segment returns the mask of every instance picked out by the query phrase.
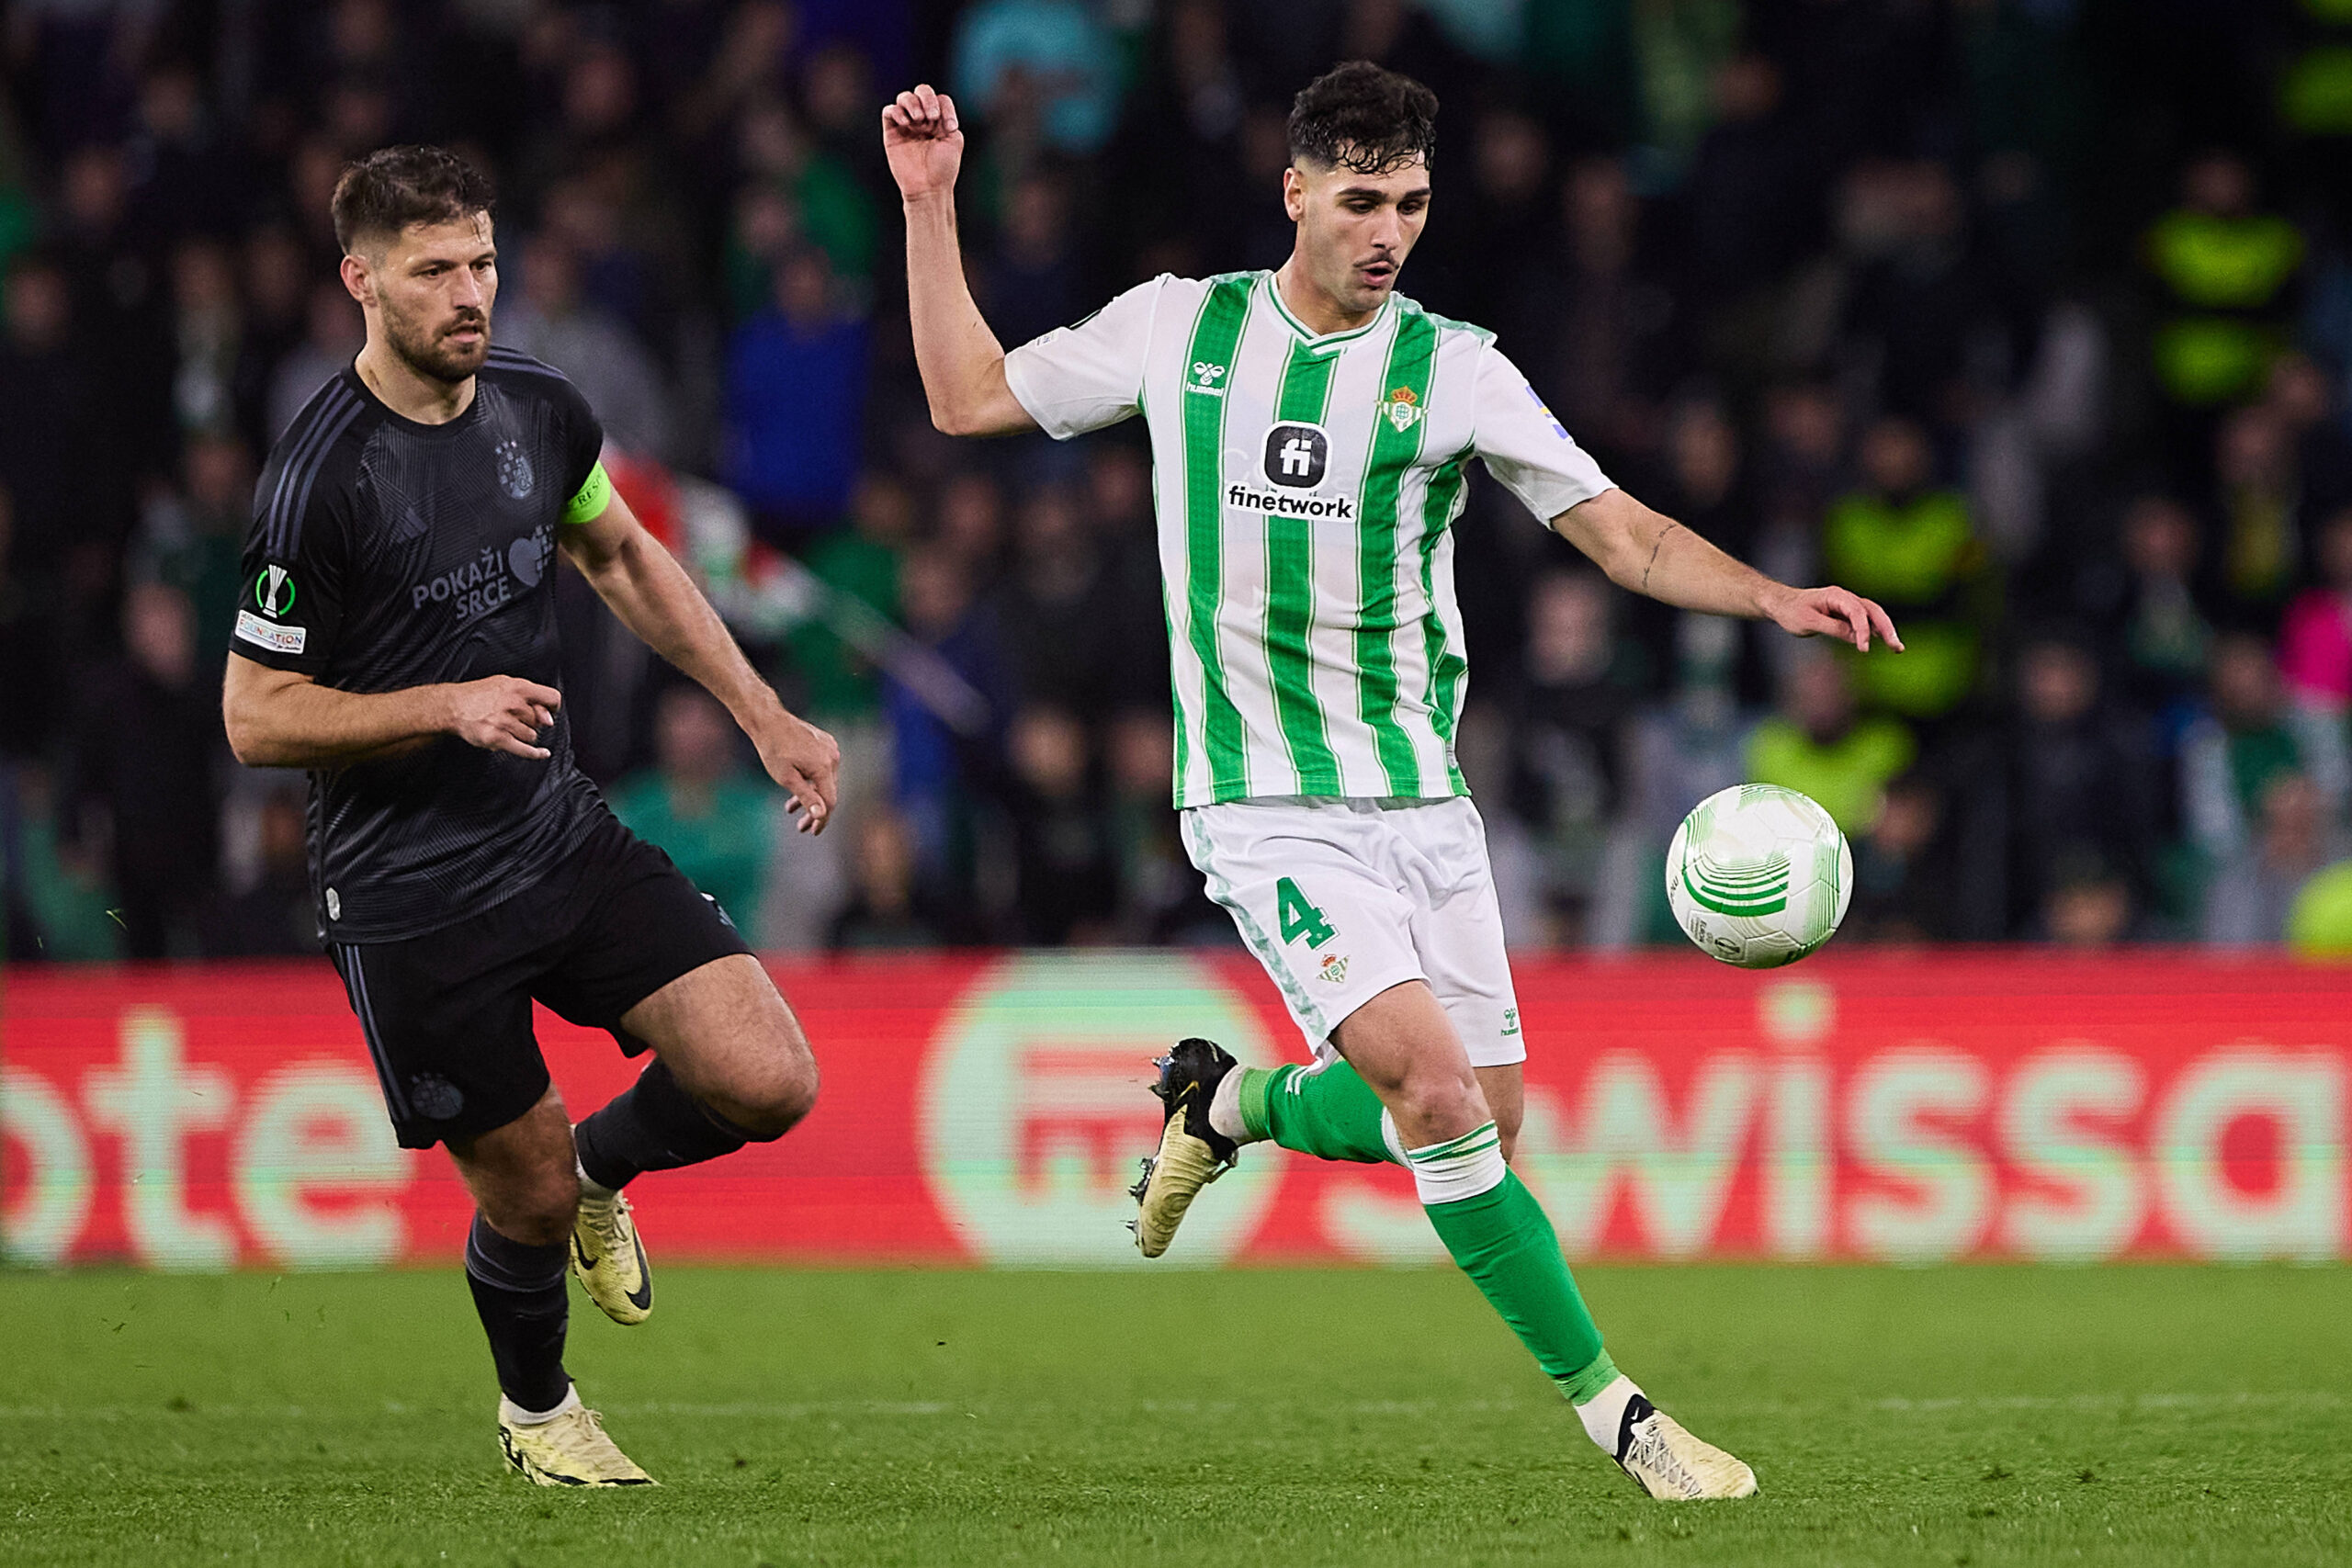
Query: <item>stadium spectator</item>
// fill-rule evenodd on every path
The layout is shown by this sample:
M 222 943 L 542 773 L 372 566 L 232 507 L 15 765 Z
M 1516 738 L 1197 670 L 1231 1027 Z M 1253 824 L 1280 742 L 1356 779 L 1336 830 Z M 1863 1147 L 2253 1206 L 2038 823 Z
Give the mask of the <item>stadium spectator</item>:
M 1005 200 L 1001 233 L 994 254 L 981 267 L 980 296 L 993 328 L 1010 344 L 1025 343 L 1079 317 L 1081 282 L 1070 216 L 1071 195 L 1065 179 L 1035 170 L 1014 182 Z
M 2318 530 L 2313 551 L 2319 583 L 2298 595 L 2289 606 L 2280 632 L 2278 661 L 2287 694 L 2293 703 L 2341 718 L 2352 705 L 2352 506 L 2328 516 Z
M 775 272 L 773 306 L 735 330 L 728 352 L 725 476 L 750 506 L 762 536 L 781 544 L 837 525 L 848 502 L 857 470 L 867 338 L 865 324 L 843 309 L 822 253 L 803 249 L 789 255 Z
M 1807 650 L 1807 656 L 1793 660 L 1783 677 L 1780 712 L 1758 726 L 1746 743 L 1747 773 L 1752 780 L 1798 790 L 1820 804 L 1849 836 L 1858 835 L 1880 818 L 1886 784 L 1909 768 L 1917 756 L 1917 744 L 1908 728 L 1894 716 L 1860 714 L 1846 664 L 1825 650 Z
M 1114 930 L 1117 941 L 1136 944 L 1222 945 L 1233 941 L 1230 919 L 1210 901 L 1181 840 L 1179 818 L 1170 806 L 1169 786 L 1174 765 L 1173 716 L 1165 708 L 1125 710 L 1114 719 L 1105 747 L 1111 790 L 1109 824 L 1117 869 L 1118 908 Z
M 762 882 L 773 842 L 778 792 L 742 764 L 736 731 L 726 711 L 701 687 L 679 682 L 663 691 L 656 705 L 656 766 L 620 781 L 610 794 L 612 810 L 634 833 L 663 850 L 695 885 L 718 903 L 747 942 L 756 946 L 762 942 Z
M 891 731 L 893 795 L 914 841 L 917 898 L 927 909 L 954 911 L 958 937 L 976 935 L 983 924 L 974 887 L 976 809 L 983 795 L 1001 785 L 1003 729 L 1019 705 L 995 618 L 977 599 L 971 573 L 962 558 L 941 546 L 912 551 L 901 562 L 898 591 L 907 630 L 985 700 L 987 717 L 978 733 L 962 734 L 913 689 L 895 677 L 884 681 L 883 711 Z
M 2151 713 L 2174 716 L 2199 690 L 2216 633 L 2195 589 L 2201 536 L 2195 515 L 2169 496 L 2150 492 L 2132 501 L 2122 520 L 2120 561 L 2099 574 L 2113 581 L 2113 588 L 2095 587 L 2092 593 L 2114 606 L 2105 628 L 2120 652 L 2125 696 Z M 2186 715 L 2165 718 L 2167 729 L 2177 731 Z
M 1851 901 L 1839 935 L 1848 940 L 1880 942 L 1916 942 L 1947 938 L 1953 930 L 1954 881 L 1951 865 L 1952 837 L 1946 829 L 1945 795 L 1926 774 L 1915 771 L 1887 784 L 1867 830 L 1849 838 L 1854 864 Z
M 833 592 L 853 599 L 878 618 L 897 618 L 899 566 L 914 533 L 914 499 L 903 483 L 886 473 L 869 472 L 860 479 L 852 502 L 850 529 L 820 536 L 810 544 L 803 558 L 813 576 Z M 872 725 L 878 709 L 876 673 L 864 654 L 843 639 L 838 620 L 817 616 L 794 628 L 784 646 L 784 673 L 806 693 L 801 709 L 850 747 L 846 732 Z
M 1962 229 L 1963 202 L 1948 169 L 1929 160 L 1861 164 L 1849 177 L 1844 222 L 1852 271 L 1842 339 L 1877 366 L 1875 405 L 1932 428 L 1962 422 L 1971 404 L 1968 357 L 1983 355 L 2003 328 L 1991 278 L 1971 260 Z
M 2009 750 L 2010 890 L 2013 917 L 2021 927 L 2037 908 L 2047 911 L 2061 890 L 2053 874 L 2069 852 L 2088 854 L 2099 863 L 2098 883 L 2120 878 L 2135 908 L 2144 908 L 2154 882 L 2159 806 L 2153 756 L 2143 719 L 2103 699 L 2100 669 L 2088 649 L 2068 636 L 2050 636 L 2028 642 L 2017 663 L 2018 715 Z
M 338 278 L 312 283 L 306 297 L 303 337 L 276 360 L 271 374 L 267 402 L 267 442 L 273 446 L 318 390 L 353 362 L 365 341 L 361 312 Z
M 119 902 L 123 955 L 139 960 L 196 954 L 218 874 L 217 772 L 225 746 L 213 669 L 199 665 L 194 617 L 186 594 L 161 582 L 135 585 L 126 596 L 122 620 L 124 656 L 91 672 L 78 703 L 63 813 L 78 847 L 104 863 Z
M 2033 934 L 2060 946 L 2097 951 L 2137 937 L 2137 911 L 2131 880 L 2088 845 L 2065 845 L 2052 864 Z
M 86 541 L 105 528 L 104 503 L 98 494 L 104 460 L 104 368 L 83 344 L 66 272 L 53 258 L 36 253 L 19 256 L 6 276 L 4 338 L 0 338 L 0 482 L 14 502 L 14 557 L 22 570 L 38 578 L 56 573 L 77 541 Z
M 229 250 L 217 240 L 205 237 L 184 241 L 173 254 L 171 295 L 177 360 L 172 378 L 172 399 L 179 432 L 213 434 L 233 430 L 236 417 L 236 379 L 244 330 Z
M 14 963 L 113 960 L 121 955 L 122 926 L 100 857 L 77 843 L 61 819 L 53 783 L 46 767 L 28 765 L 0 770 L 0 844 L 4 844 L 7 961 Z
M 6 486 L 0 484 L 0 773 L 9 761 L 40 758 L 59 723 L 63 701 L 60 689 L 67 665 L 53 625 L 54 608 L 44 584 L 28 579 L 16 564 L 13 501 Z
M 1615 602 L 1605 580 L 1589 570 L 1548 572 L 1532 588 L 1521 674 L 1505 701 L 1510 750 L 1505 803 L 1523 832 L 1536 866 L 1538 915 L 1555 931 L 1581 931 L 1600 877 L 1609 837 L 1623 809 L 1628 783 L 1630 727 L 1643 692 L 1643 657 L 1614 633 Z
M 2221 580 L 2225 611 L 2237 626 L 2267 633 L 2274 628 L 2302 563 L 2301 512 L 2304 504 L 2291 434 L 2283 421 L 2268 406 L 2256 405 L 2233 411 L 2220 422 L 2216 442 L 2212 509 L 2220 524 Z
M 2285 773 L 2272 779 L 2262 793 L 2259 831 L 2220 869 L 2207 895 L 2201 936 L 2209 943 L 2238 946 L 2278 943 L 2285 937 L 2289 918 L 2302 886 L 2324 866 L 2344 856 L 2346 847 L 2342 832 L 2333 823 L 2327 798 L 2307 775 Z
M 234 434 L 220 432 L 195 435 L 184 446 L 182 483 L 176 491 L 157 491 L 144 509 L 132 546 L 128 575 L 135 581 L 159 581 L 185 594 L 194 616 L 198 663 L 207 670 L 217 668 L 227 654 L 240 590 L 243 536 L 249 521 L 254 471 L 247 449 Z
M 1914 720 L 1935 720 L 1955 713 L 1976 691 L 1992 619 L 1986 557 L 1973 527 L 1964 495 L 1935 483 L 1934 456 L 1924 431 L 1912 420 L 1890 417 L 1876 422 L 1863 434 L 1858 452 L 1862 485 L 1833 503 L 1823 525 L 1822 564 L 1829 577 L 1885 605 L 1902 631 L 1905 651 L 1898 660 L 1859 661 L 1855 679 L 1865 702 Z
M 857 826 L 854 863 L 855 894 L 831 925 L 828 945 L 835 950 L 922 948 L 950 939 L 951 932 L 927 920 L 918 908 L 916 897 L 916 851 L 913 830 L 899 813 L 886 807 L 868 812 Z
M 2215 646 L 2207 680 L 2209 711 L 2191 726 L 2181 749 L 2180 788 L 2183 818 L 2190 841 L 2214 865 L 2233 858 L 2250 836 L 2249 826 L 2268 786 L 2278 776 L 2305 771 L 2306 761 L 2290 719 L 2271 648 L 2257 638 L 2237 633 L 2222 638 Z
M 952 476 L 939 488 L 934 543 L 959 562 L 978 588 L 992 587 L 1001 566 L 1005 546 L 1004 491 L 995 479 L 983 472 L 965 471 Z
M 2168 314 L 2154 333 L 2151 355 L 2161 385 L 2174 401 L 2188 408 L 2212 408 L 2241 397 L 2258 388 L 2279 344 L 2290 298 L 2288 289 L 2306 257 L 2306 240 L 2290 219 L 2257 209 L 2255 175 L 2241 157 L 2214 150 L 2189 161 L 2180 177 L 2180 204 L 2154 225 L 2146 240 L 2148 263 L 2162 288 Z
M 990 123 L 1007 143 L 1041 142 L 1067 154 L 1087 154 L 1101 147 L 1114 129 L 1120 73 L 1115 45 L 1094 8 L 1073 0 L 982 0 L 963 12 L 955 42 L 954 93 L 976 118 Z
M 1017 512 L 1013 565 L 998 590 L 997 615 L 1022 692 L 1030 699 L 1073 712 L 1107 712 L 1114 695 L 1109 683 L 1117 668 L 1116 645 L 1133 631 L 1115 622 L 1111 583 L 1102 543 L 1081 515 L 1080 495 L 1067 486 L 1047 483 L 1034 490 Z
M 1518 287 L 1506 293 L 1496 330 L 1513 343 L 1518 363 L 1568 429 L 1606 465 L 1647 457 L 1659 439 L 1659 402 L 1679 370 L 1675 301 L 1642 252 L 1644 215 L 1622 160 L 1592 157 L 1575 165 L 1561 187 L 1558 239 L 1519 270 Z
M 1725 62 L 1713 77 L 1714 123 L 1700 137 L 1682 201 L 1692 243 L 1688 265 L 1690 287 L 1711 316 L 1770 289 L 1798 263 L 1819 234 L 1822 207 L 1811 154 L 1784 104 L 1784 76 L 1771 57 L 1748 51 Z
M 299 785 L 281 785 L 265 794 L 256 811 L 256 863 L 250 885 L 224 895 L 207 923 L 206 950 L 210 956 L 259 957 L 314 954 L 320 951 L 316 910 L 309 878 L 302 791 Z
M 1015 864 L 1015 935 L 1025 944 L 1062 945 L 1074 942 L 1099 943 L 1108 938 L 1117 900 L 1116 870 L 1107 819 L 1095 800 L 1086 730 L 1068 709 L 1034 703 L 1014 716 L 1006 742 L 1014 782 L 1012 800 Z
M 516 297 L 500 301 L 495 328 L 500 342 L 563 370 L 597 411 L 609 439 L 628 452 L 662 461 L 673 460 L 668 395 L 659 364 L 620 319 L 582 297 L 576 257 L 561 241 L 543 231 L 523 243 Z

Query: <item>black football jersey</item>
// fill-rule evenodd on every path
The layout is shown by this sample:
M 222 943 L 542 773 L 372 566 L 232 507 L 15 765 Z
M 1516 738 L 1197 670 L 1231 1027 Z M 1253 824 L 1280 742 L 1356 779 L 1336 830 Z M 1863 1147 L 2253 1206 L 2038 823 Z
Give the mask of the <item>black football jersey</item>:
M 569 504 L 595 473 L 604 434 L 585 400 L 559 371 L 517 353 L 492 348 L 465 413 L 441 425 L 419 423 L 390 411 L 348 366 L 311 400 L 275 446 L 260 480 L 243 559 L 244 586 L 231 646 L 237 655 L 352 693 L 378 693 L 505 674 L 560 687 L 554 587 L 557 540 Z M 573 761 L 568 717 L 559 710 L 541 761 L 474 747 L 452 735 L 436 736 L 405 751 L 312 771 L 308 817 L 310 866 L 322 940 L 348 943 L 401 940 L 467 919 L 532 885 L 568 852 L 604 804 Z

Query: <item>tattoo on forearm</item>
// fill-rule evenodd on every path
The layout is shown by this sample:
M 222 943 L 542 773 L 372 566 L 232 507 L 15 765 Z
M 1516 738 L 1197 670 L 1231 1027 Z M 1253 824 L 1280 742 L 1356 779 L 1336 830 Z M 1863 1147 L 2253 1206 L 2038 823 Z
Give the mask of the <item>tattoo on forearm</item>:
M 1671 533 L 1679 529 L 1682 525 L 1669 520 L 1659 533 L 1654 544 L 1652 553 L 1645 566 L 1639 591 L 1647 593 L 1651 573 L 1666 539 Z

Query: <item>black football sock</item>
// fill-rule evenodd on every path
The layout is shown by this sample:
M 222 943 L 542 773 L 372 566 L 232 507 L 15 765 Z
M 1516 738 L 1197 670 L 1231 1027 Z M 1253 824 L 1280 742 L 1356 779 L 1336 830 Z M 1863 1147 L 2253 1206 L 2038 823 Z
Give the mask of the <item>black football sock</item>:
M 679 1168 L 723 1156 L 757 1139 L 690 1097 L 659 1059 L 644 1068 L 635 1085 L 576 1125 L 575 1141 L 581 1168 L 591 1183 L 616 1191 L 644 1171 Z
M 563 1402 L 571 1384 L 562 1361 L 568 1322 L 568 1245 L 530 1246 L 504 1236 L 477 1213 L 469 1235 L 465 1255 L 468 1282 L 491 1346 L 501 1388 L 512 1404 L 530 1412 L 548 1412 Z

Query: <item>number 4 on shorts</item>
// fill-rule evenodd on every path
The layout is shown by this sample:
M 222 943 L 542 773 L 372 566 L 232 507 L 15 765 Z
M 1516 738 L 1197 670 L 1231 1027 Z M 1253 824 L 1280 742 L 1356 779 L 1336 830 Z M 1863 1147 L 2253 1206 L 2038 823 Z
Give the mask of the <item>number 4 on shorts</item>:
M 1335 934 L 1323 911 L 1305 896 L 1292 879 L 1284 877 L 1277 883 L 1278 918 L 1281 941 L 1287 945 L 1304 935 L 1310 950 L 1318 949 Z

